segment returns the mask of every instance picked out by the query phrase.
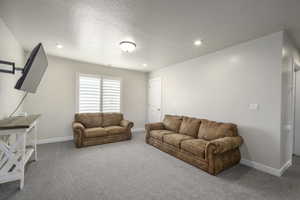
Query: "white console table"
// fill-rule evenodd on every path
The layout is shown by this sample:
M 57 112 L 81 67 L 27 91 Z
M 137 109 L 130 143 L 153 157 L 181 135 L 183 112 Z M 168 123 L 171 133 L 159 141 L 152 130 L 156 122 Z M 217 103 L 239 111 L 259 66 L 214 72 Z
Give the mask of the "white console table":
M 37 161 L 37 122 L 40 115 L 32 115 L 24 117 L 13 117 L 0 120 L 0 136 L 9 136 L 16 135 L 14 144 L 8 144 L 0 139 L 0 184 L 2 183 L 20 180 L 20 189 L 23 189 L 24 183 L 24 175 L 26 163 L 29 161 L 30 157 L 34 154 L 34 160 Z M 32 137 L 29 137 L 29 133 L 33 133 Z

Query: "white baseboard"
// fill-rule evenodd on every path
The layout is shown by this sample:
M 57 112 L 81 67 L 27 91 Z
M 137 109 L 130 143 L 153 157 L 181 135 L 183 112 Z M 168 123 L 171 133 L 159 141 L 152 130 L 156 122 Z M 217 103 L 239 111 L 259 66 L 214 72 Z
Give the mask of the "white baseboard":
M 52 143 L 61 142 L 73 140 L 73 136 L 64 136 L 62 137 L 55 137 L 51 138 L 41 139 L 38 140 L 38 144 L 43 144 Z M 144 128 L 134 128 L 133 127 L 132 132 L 140 132 L 144 131 Z
M 272 175 L 277 176 L 279 177 L 283 175 L 283 174 L 292 164 L 292 160 L 290 160 L 283 165 L 280 169 L 277 169 L 257 162 L 244 159 L 243 159 L 239 162 L 242 164 L 247 166 Z M 38 144 L 43 144 L 61 142 L 73 140 L 73 136 L 65 136 L 63 137 L 55 137 L 51 138 L 43 139 L 38 140 Z M 144 128 L 136 128 L 132 129 L 132 132 L 140 132 L 144 131 Z
M 291 166 L 292 166 L 292 160 L 290 160 L 284 164 L 280 170 L 280 176 L 282 176 L 285 171 Z
M 292 161 L 291 160 L 289 161 L 285 164 L 279 169 L 274 168 L 257 162 L 244 159 L 242 159 L 240 163 L 249 167 L 265 172 L 272 175 L 280 177 L 285 171 L 287 169 L 292 165 Z
M 133 127 L 132 132 L 141 132 L 146 130 L 143 128 L 134 128 Z
M 43 144 L 52 143 L 61 142 L 73 140 L 73 136 L 65 136 L 63 137 L 55 137 L 51 138 L 41 139 L 38 140 L 38 144 Z

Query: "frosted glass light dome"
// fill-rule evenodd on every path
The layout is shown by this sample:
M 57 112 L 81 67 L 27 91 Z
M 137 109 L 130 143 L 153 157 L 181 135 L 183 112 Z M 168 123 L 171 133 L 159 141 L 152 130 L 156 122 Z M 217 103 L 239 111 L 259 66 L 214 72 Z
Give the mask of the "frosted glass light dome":
M 137 45 L 133 42 L 129 41 L 124 41 L 120 42 L 120 47 L 122 50 L 122 51 L 131 53 L 132 52 L 135 50 L 136 46 Z

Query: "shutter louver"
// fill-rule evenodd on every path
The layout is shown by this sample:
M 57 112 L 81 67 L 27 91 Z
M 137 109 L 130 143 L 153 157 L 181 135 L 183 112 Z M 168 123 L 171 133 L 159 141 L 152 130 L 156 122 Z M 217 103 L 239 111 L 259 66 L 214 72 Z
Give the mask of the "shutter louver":
M 93 77 L 85 76 L 80 76 L 79 79 L 79 112 L 82 113 L 88 113 L 101 112 L 100 105 L 101 107 L 101 80 L 102 79 Z
M 120 112 L 120 108 L 121 88 L 120 89 L 121 84 L 120 80 L 108 79 L 104 78 L 103 80 L 102 78 L 102 111 L 105 112 Z

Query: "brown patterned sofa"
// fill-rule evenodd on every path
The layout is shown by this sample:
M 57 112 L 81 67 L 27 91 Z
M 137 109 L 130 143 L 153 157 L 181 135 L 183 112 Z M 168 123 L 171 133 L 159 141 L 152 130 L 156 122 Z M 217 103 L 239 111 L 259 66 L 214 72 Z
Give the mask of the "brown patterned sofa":
M 133 126 L 133 122 L 128 121 L 123 119 L 123 114 L 119 113 L 76 113 L 75 116 L 75 121 L 73 122 L 74 142 L 77 148 L 81 147 L 93 145 L 109 143 L 121 141 L 131 139 L 131 129 Z
M 146 142 L 161 150 L 170 154 L 205 171 L 213 175 L 217 174 L 223 170 L 239 163 L 241 158 L 239 147 L 243 142 L 242 138 L 238 135 L 237 127 L 235 124 L 227 123 L 222 123 L 211 121 L 204 119 L 199 119 L 188 117 L 165 115 L 163 122 L 148 124 L 145 125 L 146 133 Z

